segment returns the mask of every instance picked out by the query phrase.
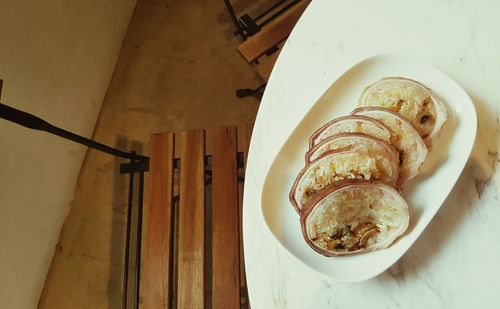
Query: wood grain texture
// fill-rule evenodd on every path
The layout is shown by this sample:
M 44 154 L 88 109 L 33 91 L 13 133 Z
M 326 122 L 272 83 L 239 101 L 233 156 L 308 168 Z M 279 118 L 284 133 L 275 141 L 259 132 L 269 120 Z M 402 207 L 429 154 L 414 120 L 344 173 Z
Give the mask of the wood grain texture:
M 258 74 L 261 78 L 267 82 L 269 79 L 275 63 L 279 55 L 280 51 L 275 52 L 269 56 L 260 58 L 259 63 L 254 66 L 254 69 Z
M 180 179 L 179 224 L 178 267 L 177 308 L 205 308 L 205 294 L 204 290 L 205 282 L 205 264 L 204 255 L 205 233 L 205 195 L 204 172 L 205 134 L 204 130 L 195 130 L 191 131 L 185 131 L 180 133 L 180 156 L 181 160 Z
M 240 259 L 239 252 L 239 215 L 237 177 L 237 164 L 236 160 L 237 146 L 236 127 L 220 127 L 214 131 L 212 142 L 212 236 L 212 308 L 240 308 L 240 270 L 239 265 Z
M 146 207 L 146 224 L 147 228 L 143 244 L 143 255 L 141 263 L 142 270 L 141 275 L 141 295 L 142 303 L 141 308 L 167 308 L 171 297 L 169 294 L 169 287 L 171 275 L 170 268 L 172 249 L 171 235 L 172 231 L 172 201 L 173 179 L 174 138 L 173 134 L 168 133 L 164 134 L 155 134 L 151 136 L 150 153 L 150 170 L 149 174 L 150 180 L 150 202 Z
M 277 18 L 272 22 L 264 27 L 260 32 L 249 38 L 238 47 L 238 50 L 245 60 L 250 63 L 255 61 L 259 57 L 263 55 L 270 48 L 285 40 L 289 35 L 302 14 L 309 4 L 311 0 L 302 0 Z

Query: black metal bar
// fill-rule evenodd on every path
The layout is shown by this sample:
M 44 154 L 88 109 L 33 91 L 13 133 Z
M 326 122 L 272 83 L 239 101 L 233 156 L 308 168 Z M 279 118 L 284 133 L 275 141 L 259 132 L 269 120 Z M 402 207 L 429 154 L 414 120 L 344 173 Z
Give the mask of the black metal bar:
M 123 295 L 122 308 L 127 309 L 128 297 L 128 290 L 129 268 L 129 261 L 130 253 L 129 255 L 130 247 L 131 222 L 132 208 L 133 203 L 134 181 L 134 173 L 130 173 L 129 190 L 128 204 L 127 217 L 126 233 L 125 256 L 124 278 L 123 283 Z M 136 152 L 132 152 L 131 164 L 134 164 L 135 160 L 134 156 Z
M 238 33 L 244 41 L 245 39 L 246 41 L 246 36 L 244 32 L 244 31 L 239 23 L 233 8 L 231 3 L 230 0 L 224 0 L 224 2 L 226 6 L 226 8 L 229 14 L 234 26 L 236 27 Z
M 139 161 L 141 162 L 129 163 L 124 163 L 120 164 L 119 170 L 120 174 L 127 174 L 134 173 L 145 172 L 149 171 L 149 161 Z
M 47 132 L 78 143 L 101 151 L 119 157 L 130 159 L 133 157 L 131 153 L 125 152 L 108 146 L 94 141 L 92 140 L 57 127 L 40 118 L 25 112 L 0 103 L 0 117 L 28 128 Z M 136 155 L 134 158 L 141 161 L 148 161 L 150 158 L 140 155 Z
M 144 172 L 139 172 L 139 184 L 138 205 L 138 209 L 137 230 L 136 241 L 135 278 L 135 298 L 134 296 L 135 303 L 134 308 L 139 308 L 140 288 L 140 275 L 141 255 L 142 233 L 142 228 L 143 206 L 143 202 Z
M 258 21 L 260 19 L 265 16 L 272 11 L 287 1 L 289 0 L 281 0 L 276 3 L 260 14 L 256 17 L 255 16 L 254 21 Z
M 265 20 L 260 24 L 259 23 L 259 27 L 263 27 L 282 14 L 299 2 L 301 1 L 299 0 L 295 0 L 288 4 Z
M 245 37 L 252 36 L 259 32 L 262 29 L 255 22 L 248 14 L 244 14 L 239 18 L 239 22 L 242 28 L 245 33 Z

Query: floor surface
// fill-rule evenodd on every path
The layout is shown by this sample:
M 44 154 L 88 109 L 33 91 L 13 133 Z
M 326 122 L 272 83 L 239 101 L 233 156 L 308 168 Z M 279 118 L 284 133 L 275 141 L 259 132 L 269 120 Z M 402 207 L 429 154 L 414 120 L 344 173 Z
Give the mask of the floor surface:
M 236 49 L 240 41 L 232 35 L 233 29 L 222 1 L 208 0 L 174 1 L 162 0 L 139 0 L 131 21 L 116 70 L 106 96 L 94 134 L 95 140 L 126 150 L 132 149 L 147 155 L 149 135 L 155 132 L 175 132 L 187 129 L 202 128 L 211 128 L 223 125 L 237 125 L 241 128 L 245 124 L 254 122 L 259 102 L 255 98 L 237 99 L 234 93 L 237 88 L 255 87 L 261 83 L 250 68 L 242 59 Z M 128 176 L 118 174 L 118 164 L 124 161 L 90 150 L 83 165 L 69 215 L 64 225 L 42 296 L 38 308 L 121 308 Z M 256 5 L 253 1 L 234 1 L 236 10 L 248 9 L 251 2 L 254 10 Z

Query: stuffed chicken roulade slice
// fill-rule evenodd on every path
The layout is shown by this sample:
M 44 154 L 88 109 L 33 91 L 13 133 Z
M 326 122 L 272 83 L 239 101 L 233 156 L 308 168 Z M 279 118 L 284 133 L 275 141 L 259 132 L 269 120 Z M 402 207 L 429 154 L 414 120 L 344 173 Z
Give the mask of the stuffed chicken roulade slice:
M 409 217 L 408 206 L 404 200 L 393 187 L 382 183 L 372 183 L 362 180 L 349 180 L 340 182 L 327 186 L 305 205 L 301 217 L 301 227 L 304 238 L 308 245 L 317 252 L 326 256 L 338 256 L 358 253 L 386 248 L 392 244 L 396 239 L 406 231 L 409 223 Z
M 360 133 L 374 137 L 387 142 L 390 142 L 391 136 L 390 130 L 381 123 L 373 118 L 358 115 L 345 116 L 333 119 L 314 132 L 309 140 L 309 148 L 311 148 L 318 144 L 322 141 L 334 135 L 342 133 Z
M 447 118 L 447 112 L 445 104 L 436 97 L 432 90 L 417 81 L 401 77 L 386 77 L 367 87 L 363 92 L 358 103 L 360 107 L 371 106 L 375 106 L 387 108 L 402 115 L 406 119 L 414 126 L 429 147 L 431 147 L 434 140 L 439 136 L 441 129 Z
M 351 147 L 344 149 L 327 151 L 315 160 L 308 164 L 301 170 L 292 187 L 289 196 L 291 203 L 299 214 L 303 205 L 319 191 L 328 185 L 340 180 L 347 179 L 365 179 L 371 181 L 378 180 L 392 185 L 396 185 L 399 171 L 397 159 L 392 160 L 388 160 L 388 155 L 386 151 L 382 151 L 374 153 L 370 153 L 360 150 L 355 147 Z
M 418 174 L 421 165 L 427 157 L 428 151 L 426 146 L 419 134 L 409 121 L 408 121 L 399 114 L 391 111 L 389 109 L 377 107 L 364 107 L 355 109 L 352 113 L 354 115 L 361 115 L 373 118 L 378 120 L 391 130 L 392 133 L 391 142 L 400 153 L 400 173 L 398 181 L 398 185 L 400 185 Z
M 326 152 L 332 150 L 336 150 L 346 148 L 351 146 L 361 151 L 366 151 L 372 154 L 384 153 L 387 155 L 386 159 L 392 162 L 398 162 L 399 158 L 399 154 L 396 148 L 391 144 L 387 142 L 368 135 L 357 133 L 343 133 L 334 135 L 324 140 L 320 143 L 309 149 L 305 156 L 306 164 L 316 159 Z

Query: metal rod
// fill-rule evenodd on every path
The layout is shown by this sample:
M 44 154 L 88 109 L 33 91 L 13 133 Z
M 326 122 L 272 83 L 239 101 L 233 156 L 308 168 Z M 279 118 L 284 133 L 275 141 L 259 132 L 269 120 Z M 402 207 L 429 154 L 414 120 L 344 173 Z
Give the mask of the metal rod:
M 136 250 L 135 281 L 135 304 L 134 308 L 139 308 L 140 290 L 140 277 L 141 255 L 142 231 L 143 204 L 143 197 L 144 177 L 144 173 L 140 171 L 139 176 L 139 184 L 138 207 L 137 231 L 136 240 Z
M 129 263 L 130 239 L 131 223 L 132 207 L 133 203 L 134 181 L 134 173 L 130 173 L 129 189 L 128 204 L 127 216 L 126 231 L 125 258 L 124 278 L 123 285 L 123 295 L 122 308 L 127 309 L 128 297 L 128 290 L 129 268 Z M 132 165 L 135 161 L 135 157 L 134 159 L 135 152 L 132 152 L 132 157 L 130 161 Z
M 149 171 L 149 161 L 142 161 L 140 162 L 135 162 L 134 164 L 128 163 L 124 163 L 120 164 L 119 171 L 120 174 L 128 174 L 132 173 L 145 172 Z
M 263 12 L 256 17 L 255 16 L 254 21 L 256 21 L 260 19 L 278 7 L 282 4 L 289 0 L 280 0 L 275 4 L 273 5 Z
M 224 0 L 225 5 L 228 12 L 233 23 L 237 30 L 237 32 L 241 37 L 244 40 L 246 40 L 246 36 L 242 28 L 237 19 L 236 15 L 232 6 L 230 2 L 230 0 Z
M 267 19 L 262 22 L 262 23 L 257 26 L 262 27 L 266 25 L 279 16 L 285 12 L 290 8 L 299 2 L 300 2 L 300 0 L 296 0 L 285 6 Z
M 137 160 L 142 161 L 149 161 L 148 157 L 137 155 L 134 156 L 130 153 L 119 150 L 100 143 L 57 127 L 40 118 L 25 112 L 0 103 L 0 118 L 2 118 L 28 128 L 47 132 L 75 142 L 101 151 L 119 157 L 130 159 L 133 157 Z

